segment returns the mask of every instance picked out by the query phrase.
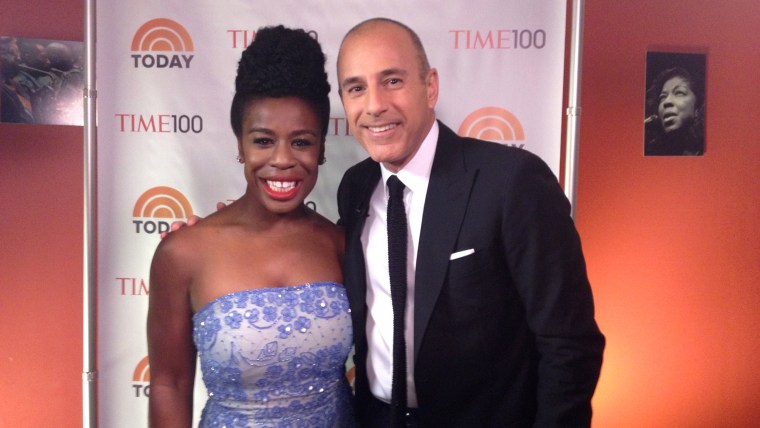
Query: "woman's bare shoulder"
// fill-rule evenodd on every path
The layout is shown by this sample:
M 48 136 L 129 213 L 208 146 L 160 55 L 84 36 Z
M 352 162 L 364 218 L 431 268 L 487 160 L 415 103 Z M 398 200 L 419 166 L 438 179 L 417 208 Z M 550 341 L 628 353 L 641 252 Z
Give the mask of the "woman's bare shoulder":
M 326 238 L 338 249 L 340 254 L 343 254 L 344 240 L 344 229 L 325 217 L 315 212 L 313 212 L 310 219 L 316 232 Z
M 210 239 L 211 235 L 210 231 L 214 228 L 211 221 L 207 224 L 205 220 L 201 220 L 196 224 L 192 226 L 185 226 L 175 231 L 170 233 L 159 242 L 154 255 L 153 263 L 167 263 L 180 266 L 184 264 L 192 264 L 206 244 L 206 241 Z

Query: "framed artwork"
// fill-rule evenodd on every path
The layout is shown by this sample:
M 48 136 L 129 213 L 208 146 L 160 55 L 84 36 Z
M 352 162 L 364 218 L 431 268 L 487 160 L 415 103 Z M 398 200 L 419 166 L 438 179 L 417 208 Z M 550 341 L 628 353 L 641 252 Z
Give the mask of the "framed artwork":
M 0 36 L 0 68 L 2 72 L 2 98 L 0 98 L 0 121 L 4 122 L 38 124 L 83 125 L 83 93 L 84 83 L 83 60 L 83 42 L 65 41 L 42 39 L 20 38 L 9 36 Z
M 702 156 L 705 152 L 705 120 L 706 116 L 705 85 L 706 55 L 693 53 L 647 52 L 644 134 L 644 156 Z

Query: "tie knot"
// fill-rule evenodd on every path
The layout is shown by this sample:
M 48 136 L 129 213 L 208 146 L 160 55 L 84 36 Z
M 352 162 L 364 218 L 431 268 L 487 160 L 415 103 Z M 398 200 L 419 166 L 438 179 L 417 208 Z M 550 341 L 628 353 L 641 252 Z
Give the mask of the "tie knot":
M 389 194 L 391 198 L 397 197 L 399 196 L 403 196 L 403 192 L 405 185 L 401 181 L 396 175 L 392 175 L 388 178 L 387 183 L 389 190 Z

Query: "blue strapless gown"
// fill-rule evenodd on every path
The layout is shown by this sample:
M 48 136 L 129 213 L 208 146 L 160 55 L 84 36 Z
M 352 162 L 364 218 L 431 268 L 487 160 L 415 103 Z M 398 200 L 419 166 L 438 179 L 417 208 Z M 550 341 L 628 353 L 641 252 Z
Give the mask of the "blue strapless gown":
M 208 391 L 208 400 L 202 412 L 200 427 L 355 427 L 351 390 L 345 375 L 345 363 L 352 344 L 351 317 L 344 287 L 338 283 L 322 282 L 289 287 L 246 290 L 225 295 L 209 303 L 193 316 L 193 339 L 198 351 L 204 382 Z

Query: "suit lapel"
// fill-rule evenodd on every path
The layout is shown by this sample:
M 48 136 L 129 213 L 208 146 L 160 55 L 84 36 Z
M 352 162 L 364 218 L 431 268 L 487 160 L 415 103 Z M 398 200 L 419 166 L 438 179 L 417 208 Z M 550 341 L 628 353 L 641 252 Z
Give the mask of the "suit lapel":
M 464 160 L 463 148 L 464 140 L 460 138 L 451 130 L 439 122 L 440 130 L 439 139 L 434 159 L 424 208 L 417 259 L 415 279 L 414 350 L 416 359 L 427 325 L 444 282 L 451 252 L 454 248 L 467 207 L 472 186 L 477 174 L 477 170 L 467 170 Z
M 381 176 L 379 164 L 367 161 L 366 166 L 356 177 L 357 182 L 350 193 L 357 198 L 351 198 L 348 206 L 350 219 L 346 221 L 346 229 L 345 270 L 345 281 L 352 311 L 356 312 L 354 322 L 362 321 L 366 322 L 366 264 L 361 239 L 363 229 L 368 215 L 369 203 L 374 189 Z M 364 336 L 364 323 L 355 329 L 356 335 Z M 361 337 L 355 337 L 358 341 Z
M 379 164 L 373 162 L 367 164 L 367 170 L 361 174 L 360 181 L 356 186 L 358 198 L 351 200 L 351 211 L 350 215 L 353 217 L 352 226 L 349 231 L 350 235 L 347 240 L 351 245 L 355 244 L 361 246 L 361 237 L 365 221 L 368 215 L 369 203 L 373 192 L 381 176 Z

